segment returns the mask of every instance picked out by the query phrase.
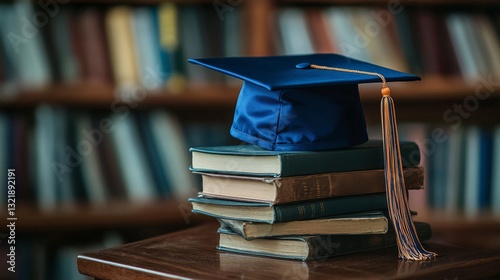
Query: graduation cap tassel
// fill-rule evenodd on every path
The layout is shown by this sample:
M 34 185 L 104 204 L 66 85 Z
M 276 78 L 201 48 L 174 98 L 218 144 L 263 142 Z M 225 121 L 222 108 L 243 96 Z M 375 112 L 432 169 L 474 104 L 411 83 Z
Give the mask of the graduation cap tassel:
M 436 253 L 425 250 L 421 244 L 418 237 L 412 220 L 405 186 L 396 119 L 395 108 L 392 97 L 390 95 L 390 90 L 386 85 L 386 80 L 384 76 L 379 73 L 318 65 L 306 63 L 297 64 L 297 68 L 303 69 L 310 68 L 325 70 L 329 70 L 377 76 L 381 79 L 383 84 L 382 89 L 381 111 L 382 131 L 384 147 L 385 178 L 386 184 L 387 201 L 390 218 L 394 226 L 396 232 L 399 257 L 406 260 L 414 260 L 419 261 L 432 259 L 436 257 Z
M 406 260 L 427 260 L 435 258 L 437 254 L 425 250 L 421 244 L 417 235 L 411 216 L 406 190 L 403 173 L 396 118 L 395 112 L 395 108 L 392 97 L 390 95 L 390 89 L 386 86 L 384 80 L 382 91 L 381 109 L 382 131 L 384 147 L 385 169 L 385 173 L 387 200 L 389 210 L 389 214 L 396 231 L 399 257 Z

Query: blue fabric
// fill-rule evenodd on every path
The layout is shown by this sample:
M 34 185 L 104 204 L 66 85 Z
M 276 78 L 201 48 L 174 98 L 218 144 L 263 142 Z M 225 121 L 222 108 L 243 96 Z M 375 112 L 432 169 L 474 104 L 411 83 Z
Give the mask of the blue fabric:
M 231 129 L 231 135 L 245 142 L 253 144 L 269 150 L 319 150 L 341 148 L 362 144 L 368 140 L 365 121 L 359 97 L 357 85 L 348 85 L 332 87 L 322 87 L 287 89 L 270 91 L 251 83 L 245 82 L 239 96 Z
M 314 54 L 310 55 L 281 56 L 259 57 L 232 57 L 220 58 L 188 59 L 190 63 L 198 64 L 211 69 L 263 87 L 269 90 L 303 87 L 318 86 L 324 86 L 380 82 L 380 78 L 375 76 L 351 73 L 314 69 L 297 69 L 296 65 L 302 63 L 311 63 L 320 65 L 373 72 L 381 73 L 388 82 L 395 81 L 410 81 L 421 80 L 418 76 L 397 71 L 340 55 L 334 54 Z

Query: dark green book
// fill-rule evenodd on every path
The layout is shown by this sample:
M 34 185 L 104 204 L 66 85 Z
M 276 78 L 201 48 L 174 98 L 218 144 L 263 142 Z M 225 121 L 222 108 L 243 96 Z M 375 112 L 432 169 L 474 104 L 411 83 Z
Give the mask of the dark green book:
M 255 222 L 261 222 L 271 224 L 281 222 L 304 220 L 326 217 L 345 214 L 370 211 L 387 209 L 386 193 L 376 193 L 351 196 L 336 197 L 324 199 L 297 202 L 278 205 L 274 205 L 271 203 L 247 202 L 201 197 L 191 198 L 187 201 L 192 202 L 193 212 L 224 219 L 241 220 Z
M 253 145 L 243 145 L 191 148 L 192 158 L 191 170 L 200 172 L 234 174 L 254 176 L 262 176 L 281 177 L 336 172 L 378 169 L 384 169 L 384 161 L 383 144 L 381 140 L 371 140 L 363 144 L 343 149 L 316 151 L 269 151 Z M 417 166 L 420 162 L 420 151 L 418 145 L 413 142 L 400 142 L 402 160 L 404 167 L 410 167 Z
M 319 260 L 331 257 L 362 252 L 394 246 L 396 245 L 396 236 L 394 230 L 391 226 L 389 231 L 385 234 L 355 235 L 330 235 L 282 237 L 266 238 L 247 240 L 240 236 L 229 228 L 219 228 L 220 236 L 219 244 L 216 248 L 220 250 L 245 254 L 270 257 L 301 260 L 305 261 L 310 260 Z M 431 229 L 429 224 L 422 222 L 415 222 L 416 231 L 421 241 L 429 239 L 432 234 Z

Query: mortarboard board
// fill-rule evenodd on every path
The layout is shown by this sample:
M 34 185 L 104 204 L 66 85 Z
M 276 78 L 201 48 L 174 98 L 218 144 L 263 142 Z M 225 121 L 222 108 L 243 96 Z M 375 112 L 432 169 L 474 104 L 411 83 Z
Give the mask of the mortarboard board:
M 404 183 L 394 104 L 385 81 L 410 81 L 421 80 L 416 76 L 334 54 L 314 54 L 310 55 L 259 57 L 239 57 L 200 59 L 190 59 L 189 61 L 240 79 L 244 81 L 237 103 L 231 133 L 234 137 L 270 150 L 317 150 L 347 147 L 360 144 L 368 140 L 366 126 L 358 92 L 358 83 L 382 82 L 381 114 L 384 149 L 386 191 L 389 215 L 396 230 L 399 257 L 408 260 L 428 260 L 436 257 L 436 253 L 425 251 L 419 240 L 411 217 Z
M 315 69 L 304 70 L 296 67 L 303 63 L 335 66 L 336 67 L 381 73 L 388 81 L 408 81 L 421 80 L 417 76 L 393 70 L 335 54 L 314 54 L 309 55 L 258 57 L 239 57 L 191 59 L 189 61 L 237 78 L 244 81 L 238 99 L 230 134 L 236 138 L 269 150 L 318 150 L 348 147 L 361 144 L 368 140 L 364 115 L 358 92 L 358 84 L 380 82 L 380 77 L 353 73 L 326 71 Z

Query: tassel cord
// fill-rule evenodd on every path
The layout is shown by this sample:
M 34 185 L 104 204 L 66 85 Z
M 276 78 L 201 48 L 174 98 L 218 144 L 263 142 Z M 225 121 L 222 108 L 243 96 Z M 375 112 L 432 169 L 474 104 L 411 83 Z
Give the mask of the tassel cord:
M 406 190 L 404 180 L 398 135 L 397 123 L 395 113 L 395 108 L 391 96 L 383 96 L 381 103 L 382 129 L 384 146 L 384 150 L 386 166 L 385 170 L 386 182 L 387 201 L 391 220 L 396 230 L 399 257 L 406 260 L 427 260 L 435 258 L 436 254 L 428 251 L 424 249 L 420 242 L 411 218 Z

